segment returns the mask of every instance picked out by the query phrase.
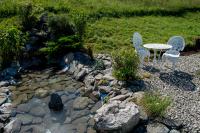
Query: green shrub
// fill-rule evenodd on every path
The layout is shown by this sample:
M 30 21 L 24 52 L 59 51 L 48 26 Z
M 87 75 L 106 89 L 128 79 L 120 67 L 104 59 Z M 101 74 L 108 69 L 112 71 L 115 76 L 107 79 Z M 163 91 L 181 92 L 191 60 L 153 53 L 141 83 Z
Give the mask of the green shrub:
M 38 21 L 38 20 L 34 12 L 34 8 L 33 10 L 34 7 L 32 3 L 28 3 L 28 4 L 21 5 L 19 11 L 21 22 L 23 29 L 23 30 L 27 31 L 30 30 L 35 27 Z
M 119 50 L 114 50 L 116 51 L 112 52 L 113 68 L 113 75 L 119 80 L 132 80 L 137 78 L 137 74 L 139 62 L 139 59 L 136 53 L 133 48 L 123 48 Z
M 53 41 L 49 41 L 47 42 L 45 47 L 41 48 L 40 51 L 48 55 L 48 57 L 52 58 L 53 57 L 58 57 L 63 56 L 67 52 L 75 50 L 80 49 L 82 48 L 82 44 L 79 41 L 78 37 L 74 35 L 70 36 L 67 36 L 61 37 L 57 40 Z
M 85 32 L 85 25 L 86 25 L 84 21 L 82 23 L 82 17 L 78 17 L 72 18 L 65 14 L 61 14 L 57 15 L 53 14 L 54 15 L 49 16 L 48 22 L 49 30 L 51 35 L 51 39 L 47 42 L 45 47 L 41 49 L 40 50 L 40 51 L 45 53 L 50 57 L 63 56 L 61 55 L 66 54 L 66 52 L 79 50 L 83 48 L 83 36 Z M 81 27 L 82 25 L 82 29 Z
M 21 31 L 14 27 L 10 27 L 12 28 L 4 29 L 0 32 L 0 51 L 1 63 L 1 67 L 3 68 L 8 67 L 13 60 L 17 60 L 20 56 L 21 51 L 23 47 L 24 41 L 24 39 Z
M 71 20 L 70 19 L 66 14 L 61 14 L 59 15 L 53 15 L 49 16 L 48 24 L 50 31 L 55 37 L 67 35 L 74 35 L 75 33 L 75 27 Z
M 151 92 L 146 92 L 144 95 L 143 99 L 141 101 L 142 106 L 143 106 L 150 117 L 160 117 L 164 115 L 167 108 L 171 103 L 171 101 L 169 97 L 161 97 L 159 94 Z

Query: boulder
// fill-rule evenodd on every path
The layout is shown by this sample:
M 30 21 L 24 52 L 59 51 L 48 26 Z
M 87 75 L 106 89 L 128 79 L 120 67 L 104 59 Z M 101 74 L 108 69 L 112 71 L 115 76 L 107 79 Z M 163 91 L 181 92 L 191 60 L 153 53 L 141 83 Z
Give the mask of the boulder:
M 107 104 L 104 104 L 101 108 L 97 110 L 97 114 L 94 116 L 95 124 L 95 129 L 101 133 L 112 132 L 116 131 L 121 133 L 125 133 L 129 132 L 138 124 L 140 115 L 139 114 L 139 110 L 137 105 L 132 102 L 125 102 L 117 101 L 113 101 Z
M 100 95 L 98 91 L 93 91 L 93 92 L 89 94 L 89 96 L 92 100 L 96 102 L 100 99 Z
M 117 96 L 110 99 L 110 101 L 112 101 L 116 100 L 123 101 L 130 96 L 128 95 L 117 95 Z
M 169 132 L 170 133 L 180 133 L 180 131 L 174 130 L 174 129 Z
M 31 107 L 29 104 L 20 104 L 19 106 L 18 104 L 16 111 L 20 113 L 28 113 L 30 111 Z
M 3 133 L 4 129 L 4 124 L 2 123 L 0 123 L 0 133 Z
M 41 89 L 37 89 L 35 93 L 35 95 L 41 98 L 42 98 L 46 97 L 49 93 L 48 90 Z
M 170 129 L 180 129 L 184 126 L 183 125 L 181 122 L 168 118 L 167 118 L 161 117 L 163 118 L 157 118 L 156 121 L 163 124 L 169 128 Z
M 32 124 L 39 124 L 43 122 L 42 118 L 38 117 L 34 117 L 36 118 L 33 118 Z
M 20 131 L 22 122 L 20 120 L 16 119 L 13 120 L 7 124 L 4 128 L 4 132 L 7 133 L 19 133 Z
M 96 132 L 93 128 L 89 127 L 87 130 L 87 133 L 96 133 Z
M 169 133 L 169 129 L 164 125 L 159 123 L 151 123 L 147 125 L 147 133 Z
M 4 103 L 0 108 L 0 113 L 9 114 L 12 112 L 12 104 L 10 103 Z
M 145 93 L 142 91 L 137 92 L 133 93 L 132 97 L 131 97 L 127 100 L 132 101 L 136 103 L 140 103 L 143 98 Z
M 9 119 L 10 115 L 11 114 L 0 114 L 0 122 L 5 122 Z
M 7 98 L 8 97 L 4 95 L 0 95 L 0 106 L 6 102 Z
M 91 75 L 87 75 L 89 76 L 86 76 L 83 82 L 84 82 L 86 87 L 88 87 L 93 86 L 95 82 L 95 78 Z
M 45 114 L 46 113 L 44 108 L 42 106 L 38 106 L 36 107 L 35 107 L 30 110 L 30 114 L 32 114 L 34 116 L 43 117 Z
M 32 123 L 33 119 L 34 118 L 30 115 L 26 114 L 19 114 L 15 117 L 18 117 L 16 118 L 22 122 L 22 125 L 28 125 Z
M 90 102 L 90 99 L 87 97 L 79 97 L 75 99 L 73 103 L 73 108 L 76 110 L 81 110 L 86 108 Z
M 53 110 L 54 111 L 61 111 L 63 109 L 63 105 L 61 97 L 57 94 L 56 93 L 52 93 L 54 94 L 51 94 L 51 96 L 49 104 L 49 108 Z
M 81 80 L 85 77 L 87 73 L 85 69 L 83 69 L 79 72 L 77 73 L 79 74 L 75 75 L 75 79 L 77 80 Z
M 9 82 L 7 81 L 0 81 L 0 87 L 8 86 L 9 84 Z
M 102 93 L 109 93 L 112 89 L 112 87 L 106 86 L 98 86 L 99 91 Z

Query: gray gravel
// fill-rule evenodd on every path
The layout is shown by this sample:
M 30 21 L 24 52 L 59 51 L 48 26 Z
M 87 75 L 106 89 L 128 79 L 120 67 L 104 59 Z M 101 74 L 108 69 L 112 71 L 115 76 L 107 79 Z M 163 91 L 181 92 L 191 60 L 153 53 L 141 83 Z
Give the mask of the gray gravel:
M 173 73 L 171 69 L 170 70 L 171 66 L 170 62 L 167 62 L 161 65 L 161 67 L 160 68 L 157 64 L 150 72 L 148 67 L 144 69 L 152 74 L 152 77 L 148 79 L 143 79 L 147 82 L 151 83 L 153 89 L 157 89 L 162 95 L 166 95 L 171 97 L 173 101 L 171 106 L 167 112 L 167 117 L 180 121 L 184 124 L 184 128 L 182 132 L 196 133 L 200 133 L 200 78 L 196 76 L 195 77 L 195 72 L 200 69 L 200 54 L 193 54 L 195 55 L 186 56 L 182 56 L 179 58 L 179 62 L 177 62 L 177 68 L 175 72 Z

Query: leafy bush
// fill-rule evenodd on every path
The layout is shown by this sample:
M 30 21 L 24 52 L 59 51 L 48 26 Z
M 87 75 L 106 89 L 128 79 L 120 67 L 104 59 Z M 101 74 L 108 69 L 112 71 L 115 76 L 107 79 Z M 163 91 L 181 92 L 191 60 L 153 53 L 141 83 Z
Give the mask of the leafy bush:
M 33 4 L 31 3 L 27 3 L 29 4 L 25 4 L 20 7 L 20 11 L 19 11 L 22 27 L 23 25 L 23 30 L 28 31 L 26 30 L 30 30 L 36 26 L 38 20 L 34 13 L 33 6 Z
M 46 43 L 46 47 L 40 49 L 40 51 L 47 54 L 50 58 L 52 57 L 56 57 L 63 56 L 67 52 L 82 48 L 82 44 L 79 41 L 78 37 L 74 35 L 70 36 L 67 36 L 61 37 L 57 40 L 53 41 L 49 41 Z
M 23 36 L 21 31 L 14 27 L 11 28 L 5 29 L 3 29 L 0 33 L 0 51 L 1 63 L 1 67 L 4 68 L 8 66 L 9 66 L 12 61 L 12 60 L 17 59 L 20 57 L 20 54 L 23 47 L 24 42 L 24 38 L 21 36 Z
M 135 49 L 129 48 L 123 48 L 119 50 L 114 50 L 116 51 L 112 52 L 113 68 L 113 75 L 119 80 L 132 80 L 137 78 L 136 74 L 137 74 L 138 67 L 139 63 L 139 59 L 135 51 L 133 50 Z
M 51 39 L 47 42 L 45 47 L 40 50 L 41 51 L 45 53 L 50 57 L 56 57 L 57 55 L 61 56 L 67 52 L 74 50 L 78 50 L 82 48 L 83 48 L 83 37 L 85 30 L 85 24 L 83 24 L 82 19 L 81 17 L 73 18 L 72 18 L 65 14 L 61 14 L 57 15 L 54 14 L 54 15 L 49 16 L 48 24 L 50 33 L 51 33 Z M 82 27 L 82 28 L 80 27 L 81 25 Z
M 159 117 L 163 116 L 167 108 L 171 103 L 171 99 L 170 101 L 169 97 L 162 97 L 158 94 L 150 92 L 146 92 L 144 95 L 144 96 L 141 102 L 142 106 L 144 107 L 147 112 L 149 116 L 154 117 Z
M 70 35 L 74 35 L 75 33 L 75 29 L 74 25 L 71 21 L 69 17 L 65 14 L 60 14 L 62 15 L 53 15 L 49 16 L 48 24 L 50 31 L 54 36 L 59 37 L 57 36 Z

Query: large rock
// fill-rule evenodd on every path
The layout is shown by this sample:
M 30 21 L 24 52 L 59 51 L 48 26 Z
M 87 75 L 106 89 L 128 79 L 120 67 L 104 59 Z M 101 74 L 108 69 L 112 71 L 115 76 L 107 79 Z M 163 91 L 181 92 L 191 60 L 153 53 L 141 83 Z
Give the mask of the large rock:
M 4 132 L 7 133 L 19 133 L 20 131 L 22 122 L 20 120 L 16 119 L 13 120 L 7 124 L 4 128 Z
M 103 105 L 100 109 L 97 110 L 97 113 L 94 118 L 95 120 L 95 124 L 96 130 L 102 133 L 106 133 L 112 131 L 116 131 L 121 133 L 125 133 L 129 132 L 138 124 L 140 115 L 139 114 L 139 110 L 137 105 L 132 102 L 125 102 L 117 101 L 113 101 L 108 104 Z
M 119 100 L 120 101 L 124 101 L 127 97 L 128 99 L 129 95 L 118 95 L 118 96 L 111 98 L 110 101 Z
M 148 124 L 147 127 L 147 133 L 169 133 L 169 129 L 164 125 L 159 123 L 150 123 L 152 124 Z
M 0 133 L 3 133 L 4 129 L 4 124 L 2 123 L 0 123 Z
M 75 79 L 77 80 L 81 80 L 85 77 L 87 73 L 85 69 L 83 69 L 79 72 L 77 73 L 79 74 L 75 75 Z
M 9 84 L 9 82 L 7 81 L 0 81 L 0 87 L 8 86 Z
M 46 113 L 44 108 L 42 106 L 38 106 L 36 107 L 35 107 L 30 110 L 30 114 L 32 114 L 34 116 L 43 117 L 45 114 Z
M 37 89 L 35 93 L 36 96 L 40 98 L 44 98 L 45 97 L 49 94 L 48 90 L 41 89 Z
M 108 86 L 98 86 L 99 91 L 102 93 L 109 93 L 112 89 L 112 87 Z
M 81 110 L 86 108 L 90 102 L 90 99 L 87 97 L 79 97 L 75 99 L 73 103 L 73 108 L 76 110 Z
M 1 96 L 0 94 L 0 106 L 6 102 L 7 98 L 5 95 L 3 95 Z
M 63 105 L 61 97 L 57 94 L 53 93 L 51 96 L 51 98 L 49 104 L 49 108 L 55 111 L 59 111 L 63 109 Z
M 28 125 L 32 123 L 33 119 L 34 118 L 30 115 L 26 114 L 18 114 L 17 117 L 22 123 L 22 125 Z
M 28 113 L 30 111 L 31 107 L 29 104 L 20 104 L 19 106 L 18 104 L 16 111 L 20 113 Z

